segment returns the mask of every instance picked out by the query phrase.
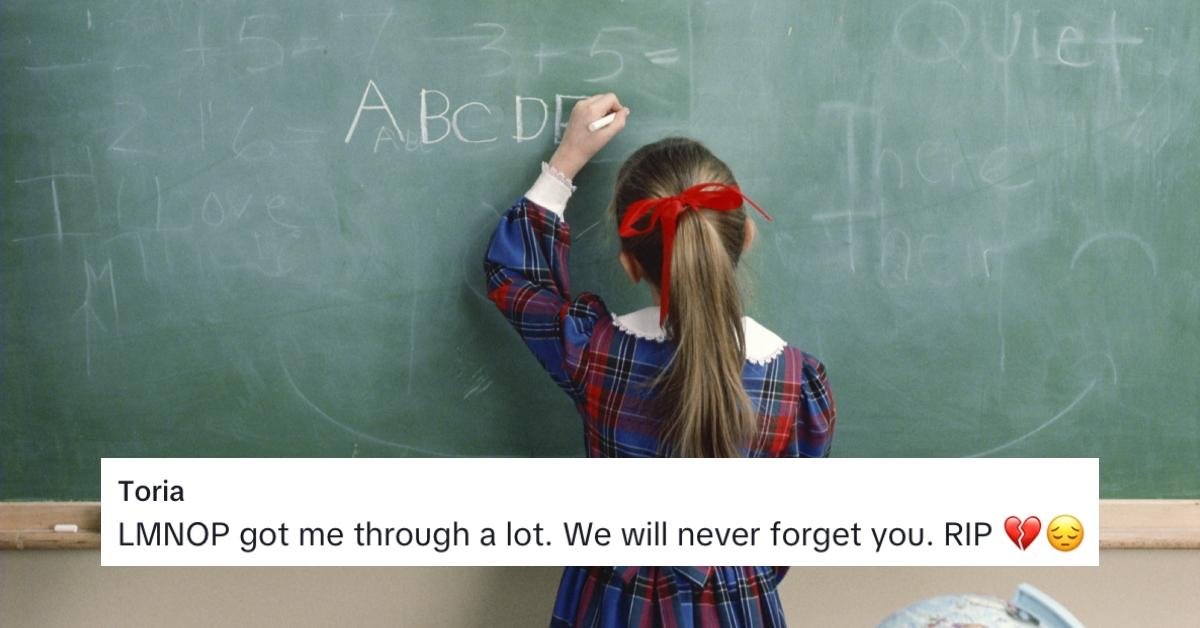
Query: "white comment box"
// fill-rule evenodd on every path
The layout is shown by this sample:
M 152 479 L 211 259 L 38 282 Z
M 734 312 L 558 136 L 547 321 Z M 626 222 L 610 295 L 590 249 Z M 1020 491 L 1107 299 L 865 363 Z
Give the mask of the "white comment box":
M 357 565 L 442 566 L 682 565 L 1094 566 L 1099 564 L 1099 459 L 417 459 L 150 459 L 106 458 L 102 460 L 102 565 Z M 1024 524 L 1010 540 L 1004 524 L 1012 516 Z M 1062 543 L 1078 542 L 1070 552 L 1051 546 L 1051 533 Z M 1050 525 L 1061 514 L 1075 519 L 1058 521 L 1054 533 Z

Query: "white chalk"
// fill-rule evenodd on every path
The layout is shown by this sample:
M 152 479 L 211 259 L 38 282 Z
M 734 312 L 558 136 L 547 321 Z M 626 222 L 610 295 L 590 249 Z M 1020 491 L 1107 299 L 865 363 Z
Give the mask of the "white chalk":
M 613 112 L 589 124 L 588 128 L 590 132 L 595 132 L 607 126 L 615 120 L 616 112 Z
M 73 533 L 78 532 L 78 525 L 74 524 L 57 524 L 53 527 L 55 532 L 66 532 Z

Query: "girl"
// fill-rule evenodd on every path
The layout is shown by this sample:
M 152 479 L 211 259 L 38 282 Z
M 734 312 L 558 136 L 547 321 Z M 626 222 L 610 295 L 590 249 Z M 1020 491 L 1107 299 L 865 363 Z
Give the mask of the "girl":
M 689 139 L 666 139 L 638 149 L 619 169 L 612 206 L 621 239 L 619 261 L 632 281 L 647 280 L 655 306 L 620 316 L 611 315 L 601 299 L 589 293 L 570 295 L 567 264 L 570 233 L 564 214 L 575 174 L 624 127 L 629 112 L 612 93 L 577 102 L 560 145 L 530 190 L 505 214 L 492 238 L 485 262 L 489 295 L 555 381 L 574 399 L 583 418 L 588 456 L 827 457 L 835 426 L 835 407 L 822 365 L 744 314 L 734 268 L 755 237 L 756 229 L 743 208 L 743 197 L 729 168 L 701 145 Z M 786 567 L 578 567 L 564 570 L 551 626 L 782 626 L 784 621 L 776 589 Z M 594 132 L 587 125 L 611 112 L 617 114 L 611 125 Z

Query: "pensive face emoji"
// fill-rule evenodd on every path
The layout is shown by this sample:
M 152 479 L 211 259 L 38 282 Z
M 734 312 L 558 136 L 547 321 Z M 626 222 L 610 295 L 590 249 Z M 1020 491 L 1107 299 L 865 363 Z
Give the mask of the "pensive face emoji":
M 1067 552 L 1071 551 L 1079 546 L 1083 538 L 1083 528 L 1079 520 L 1070 515 L 1060 515 L 1052 519 L 1047 529 L 1047 539 L 1054 548 L 1060 551 Z

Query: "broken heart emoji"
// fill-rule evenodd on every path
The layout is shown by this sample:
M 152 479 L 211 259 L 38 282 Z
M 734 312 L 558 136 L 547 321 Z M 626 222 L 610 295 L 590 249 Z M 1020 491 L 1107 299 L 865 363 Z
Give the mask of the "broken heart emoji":
M 1010 516 L 1005 521 L 1004 528 L 1009 538 L 1022 550 L 1027 549 L 1037 537 L 1041 527 L 1041 523 L 1038 517 L 1034 516 L 1029 516 L 1023 522 L 1017 516 Z

